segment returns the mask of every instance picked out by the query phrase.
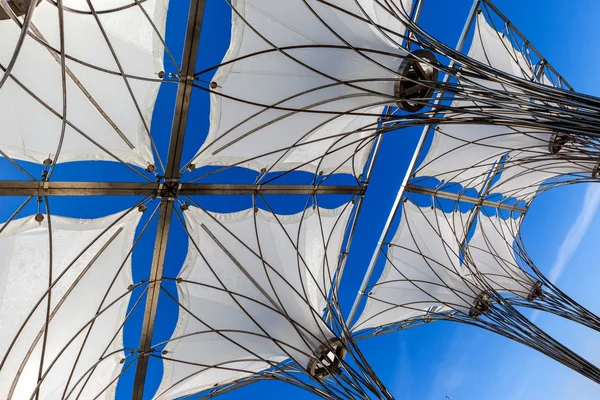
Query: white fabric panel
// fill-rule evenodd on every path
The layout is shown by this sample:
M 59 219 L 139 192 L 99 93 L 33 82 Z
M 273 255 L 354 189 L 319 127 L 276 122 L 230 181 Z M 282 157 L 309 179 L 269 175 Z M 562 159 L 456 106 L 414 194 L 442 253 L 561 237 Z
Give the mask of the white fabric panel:
M 531 199 L 544 181 L 565 174 L 576 174 L 589 171 L 594 167 L 594 163 L 588 162 L 571 163 L 554 157 L 548 153 L 547 144 L 551 134 L 537 133 L 530 134 L 538 138 L 537 142 L 533 140 L 527 141 L 521 147 L 517 146 L 512 147 L 517 151 L 512 151 L 507 159 L 505 168 L 502 169 L 502 175 L 494 187 L 494 192 L 498 191 L 508 197 L 514 197 L 525 200 Z M 522 53 L 514 49 L 509 40 L 496 32 L 485 20 L 482 15 L 478 15 L 478 24 L 482 33 L 478 42 L 473 44 L 476 50 L 476 54 L 483 54 L 483 48 L 488 49 L 485 54 L 493 66 L 507 72 L 513 71 L 513 74 L 528 80 L 533 76 L 534 72 Z M 550 80 L 542 74 L 541 83 L 551 85 Z
M 144 168 L 153 162 L 150 140 L 144 125 L 150 126 L 153 109 L 160 84 L 131 78 L 127 79 L 143 117 L 138 112 L 124 80 L 119 74 L 119 68 L 104 37 L 85 0 L 64 0 L 63 5 L 83 12 L 64 11 L 65 52 L 67 56 L 66 67 L 75 77 L 67 75 L 67 120 L 89 137 L 124 161 Z M 11 76 L 0 90 L 0 117 L 5 127 L 0 133 L 0 147 L 9 157 L 39 163 L 56 154 L 61 134 L 63 103 L 61 69 L 60 64 L 48 48 L 27 35 Z M 151 24 L 140 8 L 144 9 L 164 38 L 168 0 L 147 0 L 139 6 L 129 7 L 119 11 L 99 14 L 99 19 L 125 73 L 133 76 L 157 79 L 157 73 L 163 69 L 163 47 Z M 67 126 L 58 162 L 85 160 L 116 160 L 71 127 Z M 57 7 L 49 2 L 43 0 L 34 11 L 32 22 L 50 46 L 60 52 L 60 36 Z M 13 55 L 21 29 L 11 19 L 0 22 L 0 64 L 7 66 Z M 96 11 L 108 10 L 128 4 L 120 0 L 106 0 L 94 3 Z M 114 72 L 109 73 L 81 64 L 86 63 Z M 92 98 L 108 118 L 104 117 L 88 96 Z
M 468 244 L 468 250 L 474 266 L 485 278 L 488 284 L 495 290 L 499 292 L 509 292 L 526 299 L 536 281 L 517 265 L 512 245 L 514 241 L 512 234 L 505 221 L 498 217 L 489 217 L 479 214 L 478 222 L 473 236 Z M 469 272 L 465 276 L 470 277 Z
M 463 244 L 468 234 L 471 227 L 470 225 L 473 218 L 474 218 L 473 214 L 478 210 L 474 208 L 469 211 L 464 213 L 463 213 L 456 209 L 454 212 L 446 214 L 446 219 L 448 224 L 450 224 L 456 238 L 458 244 Z
M 506 167 L 502 169 L 502 173 L 499 179 L 494 186 L 494 192 L 500 192 L 506 196 L 526 200 L 531 199 L 537 192 L 540 186 L 544 182 L 563 175 L 573 175 L 574 178 L 578 176 L 589 176 L 596 163 L 591 161 L 581 161 L 573 162 L 549 155 L 541 158 L 539 153 L 535 153 L 524 151 L 510 152 L 507 162 Z
M 510 73 L 524 79 L 529 80 L 533 74 L 531 67 L 520 50 L 514 48 L 510 40 L 502 33 L 496 31 L 493 27 L 489 25 L 482 13 L 477 15 L 476 31 L 468 55 L 477 60 L 504 72 Z M 489 87 L 492 83 L 484 81 L 479 81 Z M 507 87 L 508 91 L 512 89 Z
M 436 131 L 431 147 L 417 173 L 418 176 L 432 176 L 445 182 L 458 182 L 464 187 L 481 189 L 494 163 L 510 150 L 519 149 L 538 148 L 546 145 L 550 134 L 539 132 L 525 132 L 504 126 L 484 125 L 469 125 L 457 124 L 444 126 L 440 128 L 441 133 Z
M 192 282 L 199 282 L 204 285 L 183 282 L 178 285 L 179 300 L 193 315 L 181 309 L 172 341 L 165 347 L 172 359 L 200 364 L 194 365 L 164 360 L 164 375 L 156 396 L 160 399 L 169 399 L 200 391 L 236 380 L 262 370 L 291 357 L 305 367 L 317 348 L 333 336 L 321 318 L 324 310 L 332 276 L 336 267 L 351 206 L 348 204 L 335 210 L 309 209 L 303 214 L 273 216 L 270 212 L 247 210 L 230 214 L 207 213 L 192 207 L 185 213 L 188 229 L 201 254 L 190 240 L 188 255 L 180 276 Z M 294 324 L 290 322 L 278 309 L 287 312 Z M 213 364 L 227 369 L 213 368 Z
M 453 309 L 461 312 L 468 313 L 477 294 L 481 291 L 461 277 L 459 262 L 459 244 L 453 231 L 451 215 L 435 209 L 418 207 L 406 201 L 403 206 L 403 213 L 399 228 L 388 251 L 388 259 L 383 272 L 377 283 L 370 293 L 363 312 L 353 327 L 353 331 L 383 326 L 402 321 L 425 314 L 430 307 L 441 306 L 443 311 Z
M 40 387 L 39 395 L 40 399 L 63 399 L 66 393 L 73 391 L 71 398 L 81 392 L 81 399 L 96 398 L 104 388 L 109 387 L 99 398 L 104 399 L 114 398 L 116 383 L 111 383 L 121 371 L 120 359 L 124 358 L 121 326 L 125 318 L 129 299 L 128 286 L 132 283 L 131 258 L 124 262 L 134 240 L 135 230 L 141 214 L 135 211 L 124 217 L 96 241 L 93 240 L 111 225 L 122 213 L 94 220 L 85 220 L 57 217 L 51 217 L 52 243 L 52 279 L 54 283 L 51 292 L 50 321 L 48 325 L 42 371 L 47 374 Z M 29 399 L 36 387 L 41 358 L 48 301 L 46 297 L 36 306 L 48 289 L 50 264 L 48 218 L 40 224 L 31 216 L 11 222 L 0 236 L 0 354 L 5 355 L 13 339 L 18 336 L 0 373 L 0 392 L 3 398 L 7 398 L 14 383 L 13 399 Z M 103 311 L 91 326 L 89 323 L 99 310 Z M 72 372 L 72 377 L 67 387 L 67 382 Z
M 316 0 L 301 2 L 283 2 L 279 0 L 234 0 L 231 44 L 222 62 L 236 60 L 218 69 L 212 81 L 219 85 L 211 96 L 210 129 L 206 140 L 194 161 L 195 165 L 236 165 L 253 169 L 289 170 L 295 168 L 311 172 L 361 173 L 371 146 L 364 147 L 354 160 L 345 160 L 363 144 L 359 141 L 374 133 L 378 116 L 383 112 L 383 105 L 392 102 L 393 80 L 406 52 L 393 43 L 398 37 L 387 37 L 377 27 Z M 401 35 L 405 28 L 371 0 L 346 0 L 334 0 L 333 4 L 364 18 L 369 18 Z M 344 112 L 368 113 L 372 116 L 337 115 Z M 313 46 L 273 51 L 273 46 L 284 48 L 288 46 Z M 358 50 L 320 47 L 325 46 L 354 46 Z M 403 0 L 402 5 L 410 11 L 412 0 Z M 329 154 L 321 161 L 322 155 L 340 148 L 346 149 Z M 266 106 L 278 106 L 285 110 L 267 109 Z M 340 142 L 340 134 L 351 134 Z M 353 132 L 360 127 L 370 128 L 360 132 Z M 375 82 L 360 81 L 366 79 L 379 79 Z M 248 104 L 235 99 L 253 102 Z M 308 111 L 295 112 L 288 109 Z
M 546 145 L 549 135 L 541 132 L 534 132 L 503 126 L 455 124 L 453 125 L 441 125 L 435 133 L 432 144 L 421 166 L 417 172 L 417 176 L 433 176 L 440 180 L 456 182 L 466 187 L 481 189 L 492 166 L 501 156 L 514 149 L 528 149 Z M 523 73 L 530 68 L 522 55 L 518 52 L 506 38 L 501 38 L 495 30 L 488 25 L 483 16 L 479 13 L 473 39 L 468 54 L 472 58 L 506 72 L 528 79 L 529 75 Z M 495 89 L 502 89 L 501 84 L 477 79 L 473 79 L 476 83 Z M 473 102 L 463 101 L 454 101 L 453 106 L 473 106 Z

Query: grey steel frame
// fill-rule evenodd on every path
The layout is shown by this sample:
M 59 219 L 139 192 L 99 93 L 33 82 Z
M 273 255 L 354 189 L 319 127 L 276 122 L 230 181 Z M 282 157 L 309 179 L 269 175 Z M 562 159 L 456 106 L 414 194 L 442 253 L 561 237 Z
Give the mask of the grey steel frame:
M 167 184 L 179 183 L 179 168 L 181 161 L 185 131 L 187 124 L 190 103 L 193 86 L 193 78 L 199 45 L 206 0 L 191 0 L 189 12 L 175 107 L 164 181 Z M 175 198 L 169 196 L 161 198 L 156 239 L 149 281 L 143 322 L 133 390 L 132 399 L 141 400 L 143 396 L 149 358 L 161 285 L 160 281 L 163 269 Z
M 146 196 L 173 200 L 176 197 L 198 195 L 264 195 L 285 194 L 308 195 L 317 194 L 321 195 L 334 194 L 361 195 L 367 190 L 364 186 L 337 186 L 289 185 L 270 184 L 266 185 L 246 184 L 208 184 L 169 182 L 146 183 L 142 182 L 70 182 L 20 181 L 0 181 L 0 197 L 7 196 Z
M 160 198 L 158 226 L 148 288 L 133 390 L 132 399 L 142 400 L 152 340 L 167 244 L 175 199 L 180 196 L 193 195 L 234 195 L 289 194 L 309 195 L 320 194 L 364 195 L 367 186 L 342 186 L 224 184 L 180 183 L 180 165 L 194 79 L 195 67 L 206 0 L 190 0 L 190 4 L 185 41 L 168 154 L 164 178 L 159 182 L 73 182 L 25 181 L 0 181 L 0 196 L 148 196 Z M 379 248 L 386 237 L 405 191 L 425 194 L 513 211 L 526 212 L 525 208 L 444 192 L 412 185 L 408 182 L 431 126 L 426 126 L 423 132 L 416 151 L 393 206 L 379 243 L 378 249 L 374 255 L 347 322 L 351 323 L 376 262 Z M 505 19 L 498 9 L 489 0 L 474 0 L 472 8 L 456 48 L 461 51 L 472 23 L 475 13 L 480 4 L 484 3 Z M 380 144 L 378 136 L 367 176 L 369 176 Z M 419 0 L 414 19 L 418 18 L 423 3 Z M 529 42 L 529 46 L 542 60 L 543 58 Z M 558 77 L 563 79 L 547 62 L 546 64 Z M 438 104 L 442 98 L 440 93 L 434 104 Z M 511 29 L 520 34 L 512 24 Z
M 521 207 L 514 205 L 509 205 L 504 203 L 487 200 L 481 196 L 477 198 L 463 195 L 432 189 L 410 184 L 407 184 L 404 188 L 405 191 L 415 193 L 428 195 L 451 200 L 473 204 L 480 206 L 487 206 L 509 211 L 525 213 L 527 212 L 527 208 Z

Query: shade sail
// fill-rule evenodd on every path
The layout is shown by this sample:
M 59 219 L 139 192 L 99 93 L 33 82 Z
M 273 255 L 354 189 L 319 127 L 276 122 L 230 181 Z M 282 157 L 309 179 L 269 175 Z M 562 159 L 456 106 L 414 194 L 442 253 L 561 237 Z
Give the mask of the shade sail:
M 462 278 L 459 263 L 459 244 L 453 229 L 452 214 L 446 214 L 438 209 L 422 208 L 405 201 L 402 210 L 402 217 L 399 228 L 388 249 L 387 260 L 383 273 L 368 294 L 368 298 L 362 313 L 351 330 L 355 331 L 389 325 L 426 314 L 431 307 L 438 307 L 438 313 L 442 310 L 453 310 L 468 313 L 476 297 L 482 291 Z
M 532 75 L 532 67 L 520 50 L 515 49 L 508 37 L 503 33 L 496 31 L 486 20 L 482 12 L 477 14 L 475 30 L 469 51 L 469 55 L 473 58 L 504 72 L 529 80 Z M 491 82 L 485 85 L 492 84 Z
M 498 160 L 509 151 L 515 149 L 535 149 L 546 145 L 551 134 L 538 132 L 526 132 L 504 126 L 484 125 L 468 125 L 458 124 L 444 126 L 437 129 L 430 149 L 421 166 L 417 172 L 417 176 L 430 176 L 446 182 L 456 182 L 465 187 L 481 189 L 489 174 Z
M 449 224 L 455 236 L 457 243 L 461 244 L 465 243 L 467 239 L 472 228 L 472 223 L 476 215 L 478 210 L 475 208 L 463 213 L 458 208 L 454 210 L 454 212 L 445 214 L 445 219 L 447 224 Z M 459 207 L 458 202 L 455 206 Z
M 236 165 L 257 170 L 286 170 L 295 169 L 313 172 L 361 173 L 370 149 L 365 139 L 372 138 L 384 105 L 393 102 L 394 82 L 406 52 L 398 46 L 405 27 L 373 0 L 335 0 L 331 5 L 315 0 L 304 2 L 284 2 L 277 0 L 237 0 L 232 2 L 232 36 L 229 49 L 212 81 L 210 128 L 207 138 L 194 161 L 195 165 Z M 399 5 L 410 11 L 412 0 L 403 0 Z
M 537 193 L 541 185 L 545 183 L 550 184 L 558 183 L 566 178 L 573 179 L 589 178 L 597 162 L 590 160 L 571 160 L 550 156 L 540 156 L 538 152 L 522 151 L 514 151 L 509 154 L 505 164 L 499 170 L 500 176 L 493 186 L 493 191 L 502 193 L 506 196 L 526 200 L 532 199 Z
M 513 248 L 514 238 L 509 226 L 505 220 L 495 216 L 490 217 L 480 214 L 478 220 L 473 237 L 468 241 L 468 252 L 472 265 L 471 270 L 476 270 L 495 291 L 502 292 L 507 292 L 527 299 L 537 281 L 520 268 L 517 263 L 515 253 Z M 468 272 L 465 276 L 476 279 Z M 466 267 L 465 271 L 470 271 Z
M 4 128 L 0 133 L 0 149 L 10 157 L 38 163 L 55 156 L 60 146 L 59 162 L 83 160 L 117 160 L 92 142 L 98 144 L 125 162 L 144 167 L 154 163 L 149 133 L 151 119 L 160 84 L 157 80 L 157 73 L 163 69 L 163 56 L 164 48 L 158 35 L 164 37 L 168 0 L 150 0 L 136 3 L 113 0 L 93 3 L 98 17 L 97 22 L 85 0 L 63 0 L 66 101 L 66 131 L 61 145 L 63 105 L 63 88 L 60 57 L 61 41 L 58 8 L 51 2 L 43 1 L 35 8 L 29 31 L 17 56 L 17 45 L 22 29 L 12 20 L 0 21 L 0 61 L 3 73 L 13 56 L 17 57 L 11 75 L 0 89 L 0 116 Z
M 132 282 L 131 261 L 127 256 L 132 244 L 140 213 L 134 210 L 115 223 L 123 213 L 92 220 L 83 220 L 52 216 L 50 221 L 52 254 L 49 249 L 49 221 L 47 216 L 40 225 L 33 216 L 12 221 L 0 235 L 0 353 L 5 360 L 0 372 L 0 392 L 4 398 L 29 399 L 36 389 L 40 367 L 43 357 L 42 380 L 38 390 L 40 399 L 60 399 L 81 394 L 81 398 L 113 398 L 117 379 L 122 366 L 119 362 L 124 358 L 122 332 L 130 295 L 128 287 Z M 49 296 L 46 296 L 50 281 L 54 282 Z M 50 322 L 45 329 L 47 311 Z
M 551 135 L 544 132 L 526 130 L 521 128 L 505 126 L 464 124 L 439 125 L 435 132 L 431 147 L 417 172 L 417 176 L 432 176 L 440 180 L 457 182 L 466 187 L 481 189 L 492 167 L 503 155 L 512 150 L 545 148 Z M 479 14 L 476 20 L 476 27 L 468 54 L 472 58 L 502 71 L 527 79 L 531 68 L 524 58 L 507 39 L 490 27 L 483 16 Z M 478 79 L 470 79 L 474 82 L 492 89 L 513 90 L 510 86 Z M 453 102 L 453 107 L 463 107 L 486 106 L 473 101 L 457 100 Z
M 178 292 L 181 305 L 177 326 L 171 340 L 165 347 L 164 375 L 156 397 L 160 399 L 169 399 L 197 392 L 251 375 L 290 358 L 305 368 L 316 350 L 334 336 L 321 318 L 325 308 L 351 208 L 350 203 L 332 210 L 317 208 L 296 215 L 279 215 L 260 210 L 249 210 L 228 214 L 209 213 L 197 208 L 190 208 L 185 214 L 186 224 L 191 238 L 187 257 L 179 277 Z

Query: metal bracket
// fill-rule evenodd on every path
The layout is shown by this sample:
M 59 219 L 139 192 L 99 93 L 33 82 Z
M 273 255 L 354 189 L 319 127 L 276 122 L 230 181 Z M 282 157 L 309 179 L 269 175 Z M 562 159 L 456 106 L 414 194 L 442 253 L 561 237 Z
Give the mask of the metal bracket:
M 175 200 L 179 194 L 179 190 L 181 186 L 178 180 L 173 181 L 166 181 L 160 185 L 159 189 L 159 193 L 160 197 L 171 201 Z

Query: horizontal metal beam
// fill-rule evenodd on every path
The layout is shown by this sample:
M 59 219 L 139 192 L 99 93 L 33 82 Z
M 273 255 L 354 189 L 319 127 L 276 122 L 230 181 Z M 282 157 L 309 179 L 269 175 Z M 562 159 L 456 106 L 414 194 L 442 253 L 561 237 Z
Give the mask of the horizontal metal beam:
M 360 195 L 364 193 L 365 187 L 361 186 L 322 186 L 300 185 L 282 185 L 270 184 L 266 185 L 244 184 L 213 184 L 191 183 L 177 184 L 172 188 L 167 188 L 167 184 L 155 183 L 119 182 L 52 182 L 30 181 L 0 180 L 0 196 L 147 196 L 163 197 L 168 189 L 177 196 L 188 195 L 243 195 L 260 194 L 267 195 L 282 194 L 286 195 L 335 194 Z
M 4 180 L 0 182 L 0 196 L 99 196 L 112 195 L 119 196 L 124 195 L 139 196 L 156 194 L 158 189 L 158 184 L 152 183 L 118 182 L 53 182 Z
M 487 206 L 510 211 L 514 211 L 526 213 L 528 208 L 508 205 L 500 202 L 491 201 L 480 198 L 476 198 L 457 194 L 423 187 L 410 184 L 406 185 L 406 191 L 421 194 L 428 195 L 451 200 L 473 204 L 483 206 Z
M 262 194 L 322 194 L 339 194 L 360 195 L 367 189 L 363 186 L 323 186 L 301 185 L 274 185 L 270 184 L 266 185 L 242 184 L 182 184 L 179 190 L 179 195 L 224 194 L 230 194 L 234 195 L 259 193 Z

